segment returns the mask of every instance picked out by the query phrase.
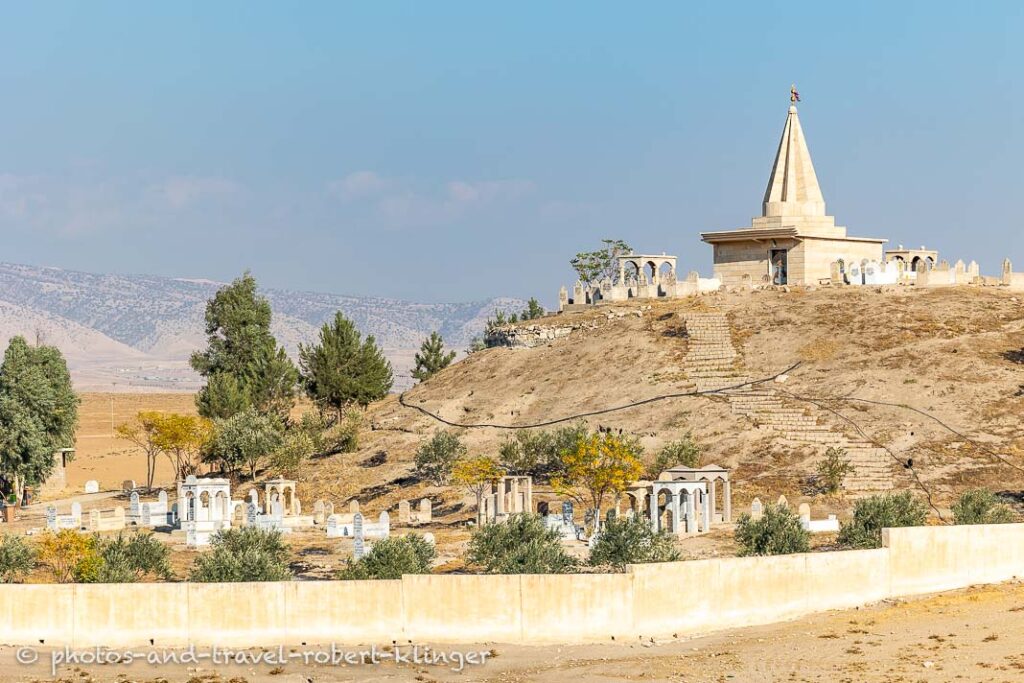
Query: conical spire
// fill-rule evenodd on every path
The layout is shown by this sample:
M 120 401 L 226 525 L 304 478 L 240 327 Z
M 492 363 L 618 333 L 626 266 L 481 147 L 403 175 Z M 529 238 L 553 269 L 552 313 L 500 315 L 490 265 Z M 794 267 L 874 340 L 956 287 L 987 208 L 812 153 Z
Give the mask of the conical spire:
M 825 215 L 825 203 L 816 176 L 795 106 L 790 106 L 788 115 L 763 202 L 763 216 L 808 217 Z

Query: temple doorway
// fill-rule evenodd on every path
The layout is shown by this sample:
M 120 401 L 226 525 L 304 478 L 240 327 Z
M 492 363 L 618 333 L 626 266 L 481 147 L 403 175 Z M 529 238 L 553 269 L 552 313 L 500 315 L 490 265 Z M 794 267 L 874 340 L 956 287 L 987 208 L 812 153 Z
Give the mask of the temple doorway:
M 788 283 L 787 271 L 788 271 L 787 257 L 788 249 L 770 249 L 770 271 L 772 284 L 777 285 L 784 285 Z

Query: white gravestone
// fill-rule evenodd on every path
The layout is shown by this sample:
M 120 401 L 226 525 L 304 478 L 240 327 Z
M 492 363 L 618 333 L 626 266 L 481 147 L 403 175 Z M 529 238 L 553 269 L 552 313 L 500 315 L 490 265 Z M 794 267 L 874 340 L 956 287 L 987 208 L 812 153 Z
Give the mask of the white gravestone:
M 357 561 L 365 555 L 365 548 L 363 522 L 363 516 L 360 512 L 355 512 L 353 522 L 354 544 L 354 556 Z
M 85 483 L 84 490 L 85 494 L 94 494 L 99 492 L 99 483 L 95 480 L 90 480 Z

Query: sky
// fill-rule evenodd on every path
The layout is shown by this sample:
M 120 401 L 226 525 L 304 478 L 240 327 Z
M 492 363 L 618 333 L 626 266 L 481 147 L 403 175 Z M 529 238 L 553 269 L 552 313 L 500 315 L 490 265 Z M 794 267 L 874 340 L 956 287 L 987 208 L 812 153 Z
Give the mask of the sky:
M 0 260 L 89 271 L 228 280 L 249 268 L 263 286 L 437 302 L 515 296 L 555 304 L 559 285 L 573 283 L 569 258 L 609 237 L 626 240 L 637 252 L 678 254 L 680 270 L 711 275 L 711 249 L 697 233 L 743 227 L 757 214 L 795 82 L 802 97 L 800 115 L 829 212 L 853 234 L 938 249 L 942 258 L 979 261 L 985 273 L 996 274 L 1007 256 L 1024 266 L 1021 205 L 1024 150 L 1024 2 L 515 2 L 95 2 L 4 2 L 0 12 Z

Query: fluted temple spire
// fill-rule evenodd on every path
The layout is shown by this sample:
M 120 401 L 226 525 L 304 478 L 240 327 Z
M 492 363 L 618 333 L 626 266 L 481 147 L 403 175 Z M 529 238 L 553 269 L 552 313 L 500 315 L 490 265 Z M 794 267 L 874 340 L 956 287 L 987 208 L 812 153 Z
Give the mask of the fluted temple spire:
M 790 106 L 786 122 L 764 198 L 762 216 L 766 217 L 773 216 L 792 217 L 803 216 L 808 217 L 825 215 L 825 203 L 816 176 L 795 106 Z

